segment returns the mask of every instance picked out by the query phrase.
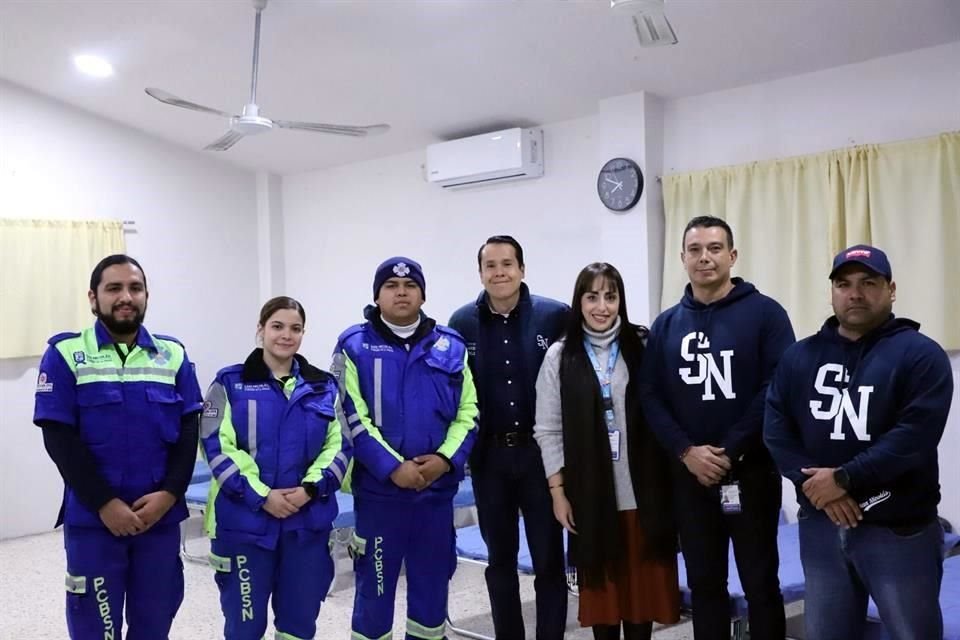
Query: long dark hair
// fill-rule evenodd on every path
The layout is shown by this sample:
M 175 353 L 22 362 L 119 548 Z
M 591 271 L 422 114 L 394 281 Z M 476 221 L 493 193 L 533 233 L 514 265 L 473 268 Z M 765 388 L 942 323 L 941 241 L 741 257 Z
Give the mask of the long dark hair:
M 638 399 L 638 388 L 646 328 L 629 323 L 623 280 L 618 270 L 610 264 L 597 262 L 586 266 L 578 275 L 571 304 L 574 310 L 568 322 L 560 368 L 565 490 L 575 515 L 579 535 L 570 537 L 570 559 L 577 568 L 581 584 L 596 588 L 626 570 L 621 555 L 624 542 L 620 528 L 612 462 L 603 414 L 604 410 L 599 384 L 585 349 L 581 300 L 599 278 L 620 295 L 618 314 L 621 322 L 618 337 L 621 355 L 629 371 L 629 380 L 625 397 L 628 461 L 638 514 L 644 533 L 643 552 L 644 557 L 661 560 L 670 558 L 675 551 L 675 535 L 671 515 L 667 461 L 646 425 Z

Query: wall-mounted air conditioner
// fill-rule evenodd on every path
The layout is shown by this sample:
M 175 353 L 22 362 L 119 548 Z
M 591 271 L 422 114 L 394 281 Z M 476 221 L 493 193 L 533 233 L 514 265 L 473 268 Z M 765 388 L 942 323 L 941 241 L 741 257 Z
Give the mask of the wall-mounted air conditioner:
M 426 173 L 428 181 L 446 188 L 461 188 L 511 180 L 539 177 L 543 175 L 543 129 L 528 129 L 514 128 L 431 145 L 427 147 Z

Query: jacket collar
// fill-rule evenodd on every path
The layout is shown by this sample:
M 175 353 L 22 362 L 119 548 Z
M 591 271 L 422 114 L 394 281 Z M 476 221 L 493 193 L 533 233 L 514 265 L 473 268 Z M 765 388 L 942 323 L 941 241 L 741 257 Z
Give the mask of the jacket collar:
M 244 363 L 241 378 L 245 382 L 260 382 L 273 380 L 274 376 L 263 360 L 263 348 L 255 348 L 248 356 Z M 301 354 L 295 354 L 291 375 L 299 375 L 305 382 L 317 382 L 325 379 L 330 375 L 313 366 Z
M 381 316 L 379 307 L 375 305 L 368 305 L 364 311 L 364 316 L 370 323 L 374 329 L 384 340 L 401 346 L 418 344 L 422 340 L 434 330 L 437 322 L 421 311 L 420 314 L 420 323 L 415 332 L 409 337 L 404 339 L 396 335 L 384 322 Z
M 94 330 L 98 346 L 101 350 L 105 346 L 113 345 L 115 341 L 101 321 L 97 319 L 94 325 Z M 143 349 L 150 349 L 156 351 L 157 347 L 151 335 L 142 324 L 137 331 L 135 343 Z
M 515 310 L 521 310 L 529 308 L 532 304 L 531 297 L 528 286 L 522 281 L 519 290 L 520 295 Z M 485 289 L 479 294 L 475 304 L 479 309 L 481 314 L 491 314 L 488 295 Z

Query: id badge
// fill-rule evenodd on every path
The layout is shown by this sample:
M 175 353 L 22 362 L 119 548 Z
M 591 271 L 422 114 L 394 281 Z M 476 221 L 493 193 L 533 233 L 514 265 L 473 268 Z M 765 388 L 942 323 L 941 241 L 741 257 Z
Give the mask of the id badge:
M 612 431 L 608 431 L 608 435 L 612 459 L 615 462 L 620 460 L 620 451 L 621 433 L 617 429 Z
M 741 500 L 739 484 L 737 481 L 732 483 L 722 485 L 720 489 L 720 499 L 723 512 L 727 514 L 737 514 L 741 512 Z

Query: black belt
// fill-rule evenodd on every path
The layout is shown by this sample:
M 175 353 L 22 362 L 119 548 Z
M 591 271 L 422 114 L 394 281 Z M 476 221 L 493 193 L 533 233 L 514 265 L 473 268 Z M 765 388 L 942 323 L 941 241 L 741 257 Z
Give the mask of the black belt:
M 514 431 L 512 432 L 497 432 L 492 434 L 493 441 L 498 445 L 506 447 L 514 447 L 531 444 L 534 440 L 532 432 L 526 431 Z

